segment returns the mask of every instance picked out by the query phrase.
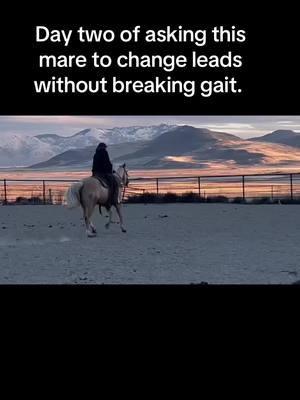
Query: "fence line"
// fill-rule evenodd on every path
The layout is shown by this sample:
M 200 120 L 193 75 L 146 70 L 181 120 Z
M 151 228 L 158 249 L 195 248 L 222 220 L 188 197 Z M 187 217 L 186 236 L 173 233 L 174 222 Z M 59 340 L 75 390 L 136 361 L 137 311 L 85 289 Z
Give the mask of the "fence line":
M 213 196 L 226 197 L 229 199 L 240 197 L 244 202 L 248 199 L 260 197 L 267 197 L 273 200 L 287 198 L 294 200 L 298 196 L 300 199 L 300 172 L 295 172 L 291 173 L 274 173 L 223 175 L 191 175 L 181 176 L 139 177 L 131 178 L 129 186 L 123 191 L 123 198 L 125 201 L 129 199 L 133 196 L 145 195 L 147 193 L 151 193 L 157 196 L 168 193 L 181 194 L 191 192 L 200 198 L 215 197 Z M 2 178 L 0 181 L 0 200 L 3 205 L 14 203 L 22 204 L 22 202 L 30 201 L 34 204 L 60 204 L 63 202 L 64 194 L 69 185 L 81 179 L 12 179 Z

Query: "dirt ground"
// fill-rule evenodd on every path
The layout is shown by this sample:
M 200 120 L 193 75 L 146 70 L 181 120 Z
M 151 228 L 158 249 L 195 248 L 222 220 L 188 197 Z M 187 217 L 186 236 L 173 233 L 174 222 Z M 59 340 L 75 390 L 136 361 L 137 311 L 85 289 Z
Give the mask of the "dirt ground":
M 69 210 L 61 206 L 0 206 L 0 284 L 17 283 L 58 284 L 183 284 L 207 282 L 214 284 L 289 284 L 300 279 L 300 205 L 245 205 L 223 204 L 174 204 L 140 205 L 124 205 L 123 209 L 127 233 L 122 233 L 118 224 L 113 224 L 109 230 L 104 229 L 106 218 L 95 211 L 93 220 L 98 230 L 98 237 L 87 239 L 80 209 Z

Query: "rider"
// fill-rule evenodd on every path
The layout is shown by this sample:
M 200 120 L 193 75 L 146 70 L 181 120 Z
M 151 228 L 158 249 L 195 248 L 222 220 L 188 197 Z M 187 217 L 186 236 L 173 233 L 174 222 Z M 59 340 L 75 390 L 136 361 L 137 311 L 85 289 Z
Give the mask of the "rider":
M 108 154 L 107 149 L 107 145 L 102 142 L 97 146 L 96 151 L 93 158 L 93 163 L 92 172 L 93 176 L 98 177 L 103 177 L 107 182 L 109 186 L 109 199 L 108 201 L 109 205 L 114 204 L 118 202 L 118 184 L 113 174 L 113 167 Z

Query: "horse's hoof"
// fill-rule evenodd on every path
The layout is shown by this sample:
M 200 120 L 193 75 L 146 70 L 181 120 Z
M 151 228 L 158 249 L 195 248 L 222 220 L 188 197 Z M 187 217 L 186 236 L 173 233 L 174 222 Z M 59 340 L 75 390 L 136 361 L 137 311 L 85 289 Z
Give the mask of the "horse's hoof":
M 122 229 L 122 232 L 125 233 L 128 231 L 126 229 Z
M 87 233 L 87 236 L 90 238 L 98 236 L 95 234 L 97 233 L 92 232 L 88 232 L 90 233 Z
M 105 224 L 105 228 L 108 229 L 109 229 L 109 224 L 107 224 L 109 223 Z

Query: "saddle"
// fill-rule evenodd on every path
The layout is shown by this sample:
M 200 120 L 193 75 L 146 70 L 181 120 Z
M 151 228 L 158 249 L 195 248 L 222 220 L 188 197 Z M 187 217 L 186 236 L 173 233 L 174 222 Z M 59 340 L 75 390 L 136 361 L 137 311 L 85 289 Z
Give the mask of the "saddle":
M 102 186 L 106 188 L 107 189 L 109 189 L 109 185 L 105 177 L 103 176 L 96 175 L 92 175 L 92 177 L 98 180 Z

